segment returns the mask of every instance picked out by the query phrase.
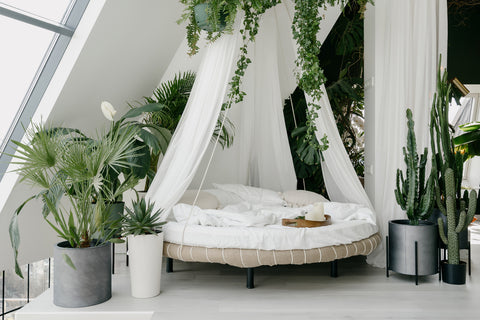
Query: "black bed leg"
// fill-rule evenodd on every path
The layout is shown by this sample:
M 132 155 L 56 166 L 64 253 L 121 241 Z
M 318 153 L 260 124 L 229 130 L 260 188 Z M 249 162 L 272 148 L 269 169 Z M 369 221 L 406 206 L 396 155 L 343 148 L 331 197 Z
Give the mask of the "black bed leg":
M 330 276 L 334 278 L 338 277 L 337 262 L 339 260 L 335 260 L 331 261 L 331 271 Z
M 254 268 L 247 268 L 247 288 L 249 289 L 253 289 L 254 287 Z
M 389 269 L 390 265 L 389 256 L 389 236 L 386 236 L 386 251 L 385 249 L 386 255 L 386 276 L 388 279 L 389 275 Z
M 166 272 L 168 273 L 172 273 L 173 271 L 173 259 L 168 257 L 167 256 L 166 265 Z

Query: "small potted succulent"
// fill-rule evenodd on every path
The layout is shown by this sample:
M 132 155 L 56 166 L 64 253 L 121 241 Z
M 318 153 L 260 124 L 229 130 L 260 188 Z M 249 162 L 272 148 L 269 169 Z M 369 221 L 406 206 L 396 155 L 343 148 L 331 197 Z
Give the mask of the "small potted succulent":
M 395 190 L 396 201 L 406 213 L 408 220 L 395 220 L 389 221 L 389 235 L 387 243 L 387 276 L 389 270 L 408 275 L 430 275 L 438 272 L 438 259 L 437 228 L 433 222 L 424 221 L 431 215 L 434 199 L 434 176 L 431 172 L 425 182 L 428 151 L 426 147 L 420 158 L 417 153 L 417 149 L 411 109 L 407 109 L 406 115 L 408 128 L 407 141 L 407 147 L 402 148 L 406 165 L 406 177 L 400 169 L 397 170 L 397 186 Z
M 163 210 L 155 210 L 153 203 L 137 196 L 137 200 L 132 202 L 132 209 L 125 207 L 126 212 L 124 214 L 122 223 L 123 231 L 123 235 L 127 237 L 132 296 L 138 298 L 148 298 L 160 294 L 161 274 L 163 247 L 163 240 L 162 225 L 166 223 L 159 220 Z

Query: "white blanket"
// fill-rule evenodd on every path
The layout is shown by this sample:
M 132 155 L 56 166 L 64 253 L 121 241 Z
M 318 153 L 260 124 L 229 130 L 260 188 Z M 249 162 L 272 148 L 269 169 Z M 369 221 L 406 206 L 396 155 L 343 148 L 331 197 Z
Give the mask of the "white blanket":
M 198 207 L 185 204 L 177 204 L 173 209 L 173 214 L 177 222 L 184 223 L 191 225 L 198 225 L 220 227 L 231 227 L 235 226 L 250 227 L 261 227 L 271 225 L 280 225 L 282 218 L 292 219 L 298 216 L 303 215 L 310 210 L 312 205 L 298 208 L 280 207 L 265 206 L 260 204 L 253 204 L 246 202 L 227 206 L 220 210 L 207 209 L 203 210 Z M 359 220 L 363 220 L 368 223 L 375 225 L 375 217 L 373 212 L 368 208 L 364 206 L 356 204 L 349 204 L 333 202 L 329 202 L 324 204 L 326 214 L 330 215 L 333 222 Z
M 378 231 L 373 212 L 369 209 L 360 205 L 329 202 L 325 204 L 325 213 L 332 217 L 332 224 L 327 226 L 314 228 L 303 228 L 285 227 L 281 225 L 281 218 L 294 218 L 310 209 L 310 206 L 300 208 L 270 207 L 242 203 L 226 207 L 222 210 L 204 210 L 184 204 L 178 204 L 173 209 L 174 216 L 179 222 L 172 221 L 163 226 L 165 240 L 172 243 L 213 248 L 234 248 L 276 250 L 305 249 L 319 248 L 334 245 L 347 244 L 367 238 Z M 186 223 L 191 211 L 191 215 L 187 225 Z

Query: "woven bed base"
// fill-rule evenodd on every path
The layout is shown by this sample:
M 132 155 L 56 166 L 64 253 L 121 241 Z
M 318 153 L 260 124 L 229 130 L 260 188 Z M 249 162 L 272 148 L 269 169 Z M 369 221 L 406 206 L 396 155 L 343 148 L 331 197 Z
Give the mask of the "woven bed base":
M 164 242 L 163 254 L 167 257 L 188 262 L 205 262 L 226 264 L 242 268 L 251 268 L 265 265 L 269 266 L 287 264 L 304 264 L 311 263 L 326 262 L 358 255 L 369 255 L 381 242 L 380 234 L 376 233 L 368 238 L 348 244 L 303 250 L 263 250 L 249 249 L 227 248 L 211 248 L 182 245 L 166 242 Z

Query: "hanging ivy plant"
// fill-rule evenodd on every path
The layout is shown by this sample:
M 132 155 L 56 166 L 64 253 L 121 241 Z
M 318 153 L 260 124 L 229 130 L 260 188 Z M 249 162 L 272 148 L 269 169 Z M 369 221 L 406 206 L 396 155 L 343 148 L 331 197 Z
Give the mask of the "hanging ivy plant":
M 229 98 L 227 108 L 236 103 L 243 101 L 245 94 L 240 88 L 244 74 L 251 61 L 248 57 L 248 44 L 255 41 L 259 26 L 259 19 L 265 11 L 281 2 L 281 0 L 180 0 L 186 7 L 179 22 L 188 21 L 186 29 L 190 55 L 196 54 L 199 49 L 197 44 L 200 37 L 200 28 L 195 15 L 195 6 L 206 3 L 205 10 L 206 18 L 209 25 L 208 30 L 207 40 L 214 41 L 226 32 L 231 33 L 237 12 L 241 10 L 245 13 L 241 30 L 243 43 L 240 49 L 240 54 L 234 75 L 230 83 Z M 319 8 L 337 4 L 344 5 L 348 0 L 295 0 L 295 12 L 292 25 L 293 36 L 298 46 L 296 65 L 297 65 L 296 75 L 299 87 L 312 98 L 307 115 L 307 131 L 305 139 L 310 145 L 321 152 L 328 148 L 328 141 L 325 135 L 319 142 L 315 137 L 316 126 L 314 119 L 318 118 L 319 102 L 322 96 L 321 85 L 325 83 L 326 79 L 319 64 L 318 55 L 321 45 L 316 37 L 320 29 L 320 22 L 322 18 L 319 12 Z M 356 0 L 361 6 L 373 0 Z

